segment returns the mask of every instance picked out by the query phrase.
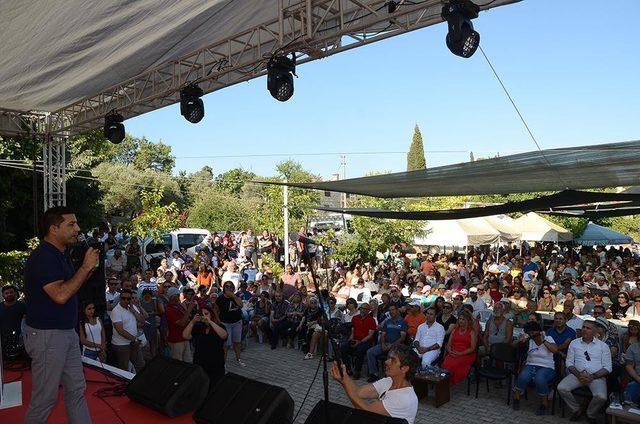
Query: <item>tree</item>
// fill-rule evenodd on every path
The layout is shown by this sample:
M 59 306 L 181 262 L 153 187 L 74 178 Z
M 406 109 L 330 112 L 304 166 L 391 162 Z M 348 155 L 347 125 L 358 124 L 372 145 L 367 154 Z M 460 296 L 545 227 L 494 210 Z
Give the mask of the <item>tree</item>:
M 425 159 L 423 142 L 420 130 L 417 124 L 416 124 L 412 141 L 409 150 L 407 154 L 407 171 L 412 171 L 417 170 L 426 169 L 426 159 Z
M 176 180 L 179 186 L 182 197 L 182 201 L 179 205 L 181 209 L 186 209 L 190 207 L 207 191 L 214 186 L 213 173 L 213 169 L 208 166 L 204 166 L 202 169 L 194 173 L 188 174 L 184 171 L 180 171 Z
M 163 235 L 177 228 L 179 224 L 177 207 L 174 202 L 167 205 L 161 205 L 161 200 L 163 196 L 161 187 L 155 189 L 143 190 L 140 196 L 142 207 L 142 212 L 132 220 L 130 229 L 132 235 L 141 239 L 148 237 L 152 237 L 157 243 L 161 240 Z
M 245 187 L 246 182 L 256 178 L 256 174 L 250 171 L 246 171 L 241 168 L 235 168 L 218 175 L 215 179 L 215 183 L 219 190 L 223 191 L 233 196 L 241 196 Z
M 356 260 L 375 262 L 378 252 L 385 253 L 393 244 L 404 244 L 411 245 L 416 236 L 423 234 L 425 221 L 398 220 L 353 216 L 351 228 L 353 234 L 341 234 L 338 238 L 338 242 L 335 251 L 334 258 L 351 263 Z M 400 199 L 382 199 L 367 197 L 361 197 L 354 202 L 353 207 L 393 210 L 402 210 L 406 208 L 407 201 Z
M 256 223 L 259 228 L 278 233 L 282 233 L 284 229 L 283 218 L 283 187 L 272 185 L 262 187 L 256 191 L 260 204 L 256 210 Z M 306 226 L 313 211 L 307 207 L 319 204 L 320 196 L 317 191 L 294 188 L 289 188 L 289 219 L 290 231 L 297 231 L 298 227 Z M 288 160 L 276 164 L 277 175 L 269 180 L 282 182 L 286 179 L 290 182 L 311 182 L 319 180 L 319 176 L 306 171 L 298 161 Z
M 471 150 L 470 155 L 470 162 L 474 162 L 475 160 L 473 152 Z
M 219 231 L 230 230 L 238 231 L 248 228 L 254 228 L 255 224 L 255 217 L 256 205 L 241 201 L 237 198 L 213 188 L 210 188 L 198 198 L 190 209 L 186 224 L 193 227 L 206 228 Z
M 5 251 L 25 248 L 25 240 L 36 235 L 37 230 L 33 225 L 42 209 L 42 175 L 34 172 L 30 169 L 23 170 L 2 166 L 0 170 L 0 250 Z M 42 146 L 38 139 L 34 138 L 0 138 L 0 157 L 4 159 L 26 161 L 41 160 Z M 34 175 L 36 179 L 37 191 L 35 199 L 33 192 L 33 181 Z M 32 208 L 35 202 L 37 209 Z
M 155 143 L 149 141 L 144 137 L 139 140 L 139 148 L 137 152 L 133 163 L 135 167 L 140 170 L 153 170 L 170 174 L 175 164 L 175 158 L 171 153 L 171 146 L 165 144 L 161 142 Z
M 113 163 L 100 163 L 91 173 L 98 178 L 99 186 L 103 193 L 101 201 L 107 214 L 126 216 L 143 208 L 141 195 L 144 190 L 159 189 L 161 193 L 161 205 L 168 205 L 172 203 L 179 204 L 183 201 L 178 182 L 169 174 L 150 170 L 140 171 L 129 165 Z

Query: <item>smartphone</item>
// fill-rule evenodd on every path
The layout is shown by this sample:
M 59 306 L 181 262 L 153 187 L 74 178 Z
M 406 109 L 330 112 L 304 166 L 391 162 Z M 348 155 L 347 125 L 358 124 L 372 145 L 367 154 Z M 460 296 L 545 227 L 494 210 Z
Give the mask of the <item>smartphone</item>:
M 337 364 L 342 378 L 344 377 L 343 370 L 342 366 L 343 364 L 341 356 L 340 346 L 338 344 L 337 340 L 333 339 L 328 339 L 331 344 L 333 348 L 334 358 L 335 363 Z

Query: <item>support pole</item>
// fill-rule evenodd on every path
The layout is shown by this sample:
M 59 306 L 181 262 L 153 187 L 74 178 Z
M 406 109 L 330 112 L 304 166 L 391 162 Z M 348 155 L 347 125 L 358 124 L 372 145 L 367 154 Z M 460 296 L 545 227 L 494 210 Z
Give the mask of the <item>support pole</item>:
M 283 206 L 284 228 L 284 254 L 285 258 L 284 262 L 286 267 L 290 263 L 289 248 L 289 222 L 288 199 L 288 186 L 284 184 L 283 189 Z M 285 184 L 288 183 L 288 180 L 285 180 Z

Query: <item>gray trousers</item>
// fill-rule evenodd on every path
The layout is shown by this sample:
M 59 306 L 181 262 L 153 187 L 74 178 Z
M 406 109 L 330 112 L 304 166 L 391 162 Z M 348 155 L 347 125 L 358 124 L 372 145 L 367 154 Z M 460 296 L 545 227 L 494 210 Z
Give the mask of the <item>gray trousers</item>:
M 607 393 L 606 378 L 599 378 L 591 382 L 588 387 L 592 393 L 592 398 L 587 409 L 587 417 L 592 418 L 596 418 L 597 414 L 607 401 Z M 558 392 L 569 408 L 572 412 L 576 412 L 580 408 L 580 404 L 576 401 L 575 396 L 570 392 L 583 385 L 574 374 L 569 374 L 557 385 Z
M 61 330 L 57 329 L 42 330 L 26 326 L 23 334 L 26 351 L 32 360 L 31 368 L 32 376 L 32 392 L 30 401 L 24 420 L 25 424 L 42 424 L 46 423 L 50 413 L 57 401 L 59 384 L 62 384 L 68 422 L 82 424 L 91 422 L 85 395 L 86 384 L 84 375 L 78 336 L 74 329 Z
M 121 370 L 129 371 L 129 362 L 131 362 L 135 368 L 136 372 L 140 372 L 145 365 L 145 361 L 143 355 L 142 349 L 139 345 L 135 347 L 132 345 L 112 345 L 112 349 L 115 354 L 118 365 L 118 368 L 123 369 Z

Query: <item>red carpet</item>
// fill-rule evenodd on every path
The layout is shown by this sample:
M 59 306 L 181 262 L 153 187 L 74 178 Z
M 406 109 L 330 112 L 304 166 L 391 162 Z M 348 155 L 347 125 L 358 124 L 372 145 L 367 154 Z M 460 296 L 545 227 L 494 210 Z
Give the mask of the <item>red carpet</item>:
M 192 413 L 174 418 L 167 417 L 140 404 L 131 401 L 125 396 L 99 398 L 93 394 L 99 389 L 114 386 L 105 382 L 110 381 L 118 383 L 122 382 L 111 376 L 108 377 L 100 371 L 85 365 L 84 372 L 87 383 L 86 396 L 93 424 L 115 424 L 124 422 L 140 424 L 149 423 L 193 423 Z M 30 371 L 22 373 L 11 371 L 4 371 L 4 379 L 5 383 L 21 379 L 22 383 L 22 396 L 23 404 L 18 407 L 0 410 L 0 423 L 22 423 L 31 394 L 32 383 Z M 67 422 L 62 389 L 60 389 L 58 402 L 52 411 L 48 423 L 55 424 Z

